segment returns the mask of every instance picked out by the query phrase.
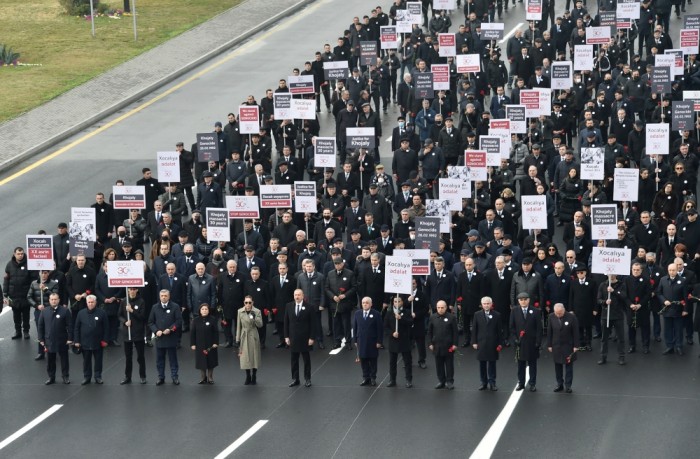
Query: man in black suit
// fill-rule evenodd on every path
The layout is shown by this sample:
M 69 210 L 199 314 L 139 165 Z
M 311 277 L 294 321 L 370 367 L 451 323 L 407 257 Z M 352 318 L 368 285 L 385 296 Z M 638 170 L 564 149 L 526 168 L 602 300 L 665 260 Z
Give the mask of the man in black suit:
M 358 198 L 354 196 L 350 198 L 350 202 L 349 206 L 345 208 L 343 221 L 345 222 L 346 226 L 346 230 L 349 236 L 351 230 L 359 229 L 364 222 L 364 217 L 366 213 L 366 210 L 359 206 L 360 203 Z
M 336 180 L 338 188 L 344 201 L 346 207 L 350 206 L 350 197 L 356 197 L 360 186 L 359 179 L 359 175 L 355 172 L 352 171 L 352 165 L 348 160 L 343 166 L 343 171 L 338 172 Z
M 377 244 L 377 250 L 383 254 L 391 256 L 393 253 L 395 241 L 390 234 L 390 229 L 388 225 L 382 225 L 380 228 L 380 237 L 376 238 L 375 240 Z
M 334 350 L 341 347 L 343 338 L 345 338 L 345 345 L 347 350 L 352 350 L 351 339 L 351 315 L 353 310 L 356 306 L 357 285 L 354 273 L 345 267 L 345 261 L 340 257 L 333 259 L 334 268 L 327 273 L 325 281 L 325 289 L 328 301 L 330 305 L 330 313 L 333 317 Z
M 396 213 L 400 213 L 404 209 L 406 209 L 412 205 L 412 199 L 414 193 L 411 192 L 411 181 L 406 181 L 401 184 L 401 190 L 395 194 L 395 200 L 393 205 L 393 209 Z
M 576 358 L 576 346 L 579 341 L 579 329 L 577 317 L 572 312 L 567 312 L 561 303 L 554 304 L 554 312 L 550 314 L 548 321 L 547 346 L 548 350 L 552 355 L 555 366 L 555 373 L 557 385 L 553 392 L 560 392 L 565 389 L 566 393 L 572 393 L 571 387 L 573 379 L 573 363 Z M 564 368 L 566 371 L 564 377 Z
M 430 305 L 436 305 L 438 301 L 442 300 L 446 302 L 448 306 L 448 311 L 454 312 L 456 281 L 451 271 L 446 271 L 444 259 L 441 257 L 436 257 L 434 261 L 434 269 L 427 278 L 425 289 L 425 295 L 428 299 Z
M 145 237 L 150 237 L 151 243 L 160 236 L 159 230 L 159 226 L 162 221 L 163 207 L 161 201 L 156 200 L 153 205 L 154 210 L 150 212 L 147 217 L 147 225 L 145 231 Z
M 363 379 L 360 385 L 365 386 L 369 385 L 376 386 L 376 381 L 378 354 L 378 350 L 382 348 L 383 338 L 383 323 L 381 315 L 378 311 L 372 308 L 372 298 L 368 296 L 364 296 L 361 301 L 362 309 L 355 312 L 353 331 L 353 335 L 357 351 L 357 358 L 362 366 Z
M 441 389 L 445 387 L 451 391 L 454 387 L 454 353 L 457 347 L 458 339 L 458 330 L 457 321 L 454 315 L 447 313 L 447 304 L 443 301 L 439 301 L 436 307 L 437 312 L 430 317 L 428 328 L 428 336 L 429 348 L 434 354 L 437 374 L 439 382 L 434 389 Z
M 284 332 L 284 341 L 291 350 L 291 363 L 292 381 L 289 385 L 289 388 L 300 385 L 299 374 L 299 358 L 301 353 L 304 363 L 304 369 L 305 387 L 311 387 L 311 364 L 309 351 L 309 347 L 314 345 L 314 341 L 313 336 L 316 336 L 314 314 L 313 308 L 303 301 L 304 297 L 304 293 L 300 288 L 293 291 L 293 300 L 285 305 L 283 334 Z
M 274 276 L 270 281 L 270 285 L 273 308 L 273 312 L 275 320 L 275 330 L 279 337 L 280 341 L 276 348 L 280 348 L 285 347 L 285 342 L 283 338 L 288 335 L 283 335 L 283 329 L 286 318 L 285 309 L 286 304 L 293 300 L 294 291 L 296 287 L 296 281 L 288 272 L 288 267 L 286 263 L 280 263 L 278 266 L 278 275 Z
M 493 308 L 499 312 L 503 321 L 502 325 L 504 332 L 508 329 L 508 320 L 511 306 L 510 297 L 510 289 L 514 272 L 506 268 L 504 256 L 496 256 L 494 263 L 494 268 L 487 271 L 484 275 L 482 282 L 482 294 L 491 297 L 493 302 Z
M 68 350 L 73 338 L 73 325 L 72 316 L 69 310 L 65 307 L 60 305 L 60 296 L 56 293 L 52 293 L 49 297 L 49 307 L 44 307 L 39 316 L 38 325 L 38 338 L 39 342 L 46 352 L 47 358 L 47 371 L 49 378 L 44 384 L 49 385 L 55 383 L 56 365 L 56 355 L 60 355 L 62 378 L 64 384 L 69 384 L 69 365 Z
M 464 331 L 465 341 L 462 347 L 469 347 L 471 340 L 471 325 L 473 321 L 474 314 L 480 310 L 480 306 L 481 298 L 484 296 L 482 283 L 484 278 L 483 274 L 476 271 L 474 259 L 469 256 L 464 263 L 465 270 L 460 273 L 457 285 L 457 292 L 456 294 L 458 306 L 458 310 L 461 311 Z
M 500 314 L 496 311 L 492 310 L 493 303 L 490 297 L 486 296 L 482 298 L 481 303 L 483 310 L 475 314 L 474 318 L 472 340 L 472 346 L 477 352 L 476 357 L 480 364 L 480 374 L 481 384 L 478 390 L 486 390 L 488 383 L 488 388 L 492 391 L 497 391 L 496 380 L 496 365 L 502 346 L 502 327 L 500 318 Z
M 525 384 L 525 378 L 526 368 L 529 367 L 529 383 L 531 393 L 536 391 L 537 369 L 537 361 L 541 344 L 543 328 L 542 330 L 541 309 L 530 306 L 530 295 L 526 292 L 522 292 L 517 295 L 517 300 L 519 307 L 514 308 L 510 316 L 510 332 L 513 337 L 516 348 L 516 352 L 518 383 L 516 387 L 516 391 L 524 390 Z

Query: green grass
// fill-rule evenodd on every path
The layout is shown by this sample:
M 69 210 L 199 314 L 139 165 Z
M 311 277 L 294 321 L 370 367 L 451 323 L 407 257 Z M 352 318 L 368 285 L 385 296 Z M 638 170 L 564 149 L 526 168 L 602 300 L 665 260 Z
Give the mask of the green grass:
M 243 0 L 136 0 L 138 41 L 134 41 L 132 16 L 123 16 L 120 20 L 101 16 L 95 19 L 96 38 L 92 38 L 90 21 L 83 18 L 66 16 L 57 0 L 1 0 L 0 5 L 0 41 L 22 54 L 19 62 L 42 65 L 29 67 L 0 67 L 0 124 L 40 105 L 114 67 L 182 33 L 241 2 Z M 123 7 L 123 0 L 102 2 L 115 9 Z

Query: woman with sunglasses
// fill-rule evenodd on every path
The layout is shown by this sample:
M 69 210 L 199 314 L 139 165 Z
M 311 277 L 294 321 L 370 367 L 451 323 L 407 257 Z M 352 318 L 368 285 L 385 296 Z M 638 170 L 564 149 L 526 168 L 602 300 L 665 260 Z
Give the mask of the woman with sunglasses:
M 680 160 L 676 160 L 673 166 L 673 173 L 669 180 L 673 183 L 675 191 L 678 197 L 678 202 L 684 202 L 685 200 L 694 199 L 697 181 L 695 174 L 690 173 L 686 171 L 685 164 Z
M 257 385 L 256 376 L 261 360 L 261 353 L 260 336 L 258 331 L 263 325 L 262 315 L 260 310 L 254 307 L 251 295 L 244 298 L 244 306 L 238 310 L 236 334 L 236 342 L 240 344 L 238 354 L 240 361 L 240 368 L 246 372 L 246 377 L 244 385 Z
M 675 219 L 676 223 L 679 228 L 683 227 L 688 221 L 688 211 L 693 210 L 697 211 L 697 205 L 694 199 L 689 199 L 682 204 L 680 213 L 678 213 Z

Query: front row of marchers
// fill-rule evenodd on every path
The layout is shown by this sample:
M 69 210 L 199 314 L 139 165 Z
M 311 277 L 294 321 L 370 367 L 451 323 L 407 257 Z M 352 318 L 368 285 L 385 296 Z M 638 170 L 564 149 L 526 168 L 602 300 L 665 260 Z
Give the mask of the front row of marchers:
M 97 307 L 96 296 L 87 295 L 86 306 L 73 318 L 69 309 L 59 304 L 59 296 L 54 293 L 49 296 L 49 305 L 40 312 L 38 329 L 39 341 L 47 357 L 48 385 L 55 383 L 56 369 L 56 355 L 60 356 L 63 383 L 70 384 L 68 350 L 83 354 L 83 386 L 94 382 L 102 385 L 102 361 L 109 325 L 107 313 Z M 419 290 L 407 298 L 412 307 L 405 307 L 403 297 L 397 295 L 383 312 L 373 309 L 372 298 L 364 297 L 361 301 L 361 308 L 354 313 L 352 336 L 357 350 L 356 359 L 362 367 L 362 386 L 377 386 L 377 358 L 386 338 L 390 369 L 388 387 L 396 386 L 398 356 L 402 357 L 405 370 L 406 388 L 412 387 L 412 343 L 415 338 L 414 321 L 420 303 Z M 123 300 L 119 311 L 124 336 L 125 376 L 120 384 L 131 384 L 133 348 L 136 350 L 141 385 L 147 383 L 144 352 L 147 330 L 155 336 L 156 357 L 158 376 L 157 385 L 163 385 L 165 380 L 165 360 L 167 354 L 173 384 L 179 385 L 179 370 L 177 352 L 181 339 L 182 317 L 180 306 L 171 301 L 168 290 L 160 291 L 160 301 L 153 306 L 147 318 L 145 305 L 136 288 L 128 288 L 128 299 Z M 522 390 L 526 383 L 526 368 L 529 367 L 529 391 L 536 391 L 537 361 L 543 336 L 542 316 L 539 308 L 531 307 L 528 293 L 520 293 L 517 298 L 519 306 L 513 309 L 510 318 L 510 334 L 514 337 L 515 355 L 518 365 L 518 384 L 515 390 Z M 292 387 L 300 385 L 299 358 L 303 357 L 305 387 L 311 387 L 310 351 L 318 334 L 315 308 L 304 301 L 303 290 L 295 289 L 292 302 L 285 305 L 283 334 L 285 342 L 291 351 Z M 492 309 L 493 301 L 489 296 L 481 299 L 482 310 L 474 315 L 471 342 L 480 365 L 481 390 L 496 391 L 496 364 L 504 341 L 500 314 Z M 579 330 L 577 318 L 558 303 L 548 321 L 547 348 L 553 355 L 557 385 L 555 392 L 571 389 Z M 447 311 L 447 303 L 438 300 L 435 312 L 429 318 L 426 331 L 428 347 L 434 354 L 438 383 L 436 389 L 454 389 L 454 354 L 458 344 L 458 325 L 456 317 Z M 256 385 L 261 359 L 260 330 L 263 326 L 262 312 L 254 306 L 253 297 L 247 296 L 237 315 L 236 338 L 241 369 L 246 371 L 245 385 Z M 210 305 L 202 304 L 190 327 L 190 345 L 195 354 L 195 367 L 200 370 L 200 384 L 214 384 L 213 371 L 218 364 L 219 331 L 217 318 L 210 312 Z

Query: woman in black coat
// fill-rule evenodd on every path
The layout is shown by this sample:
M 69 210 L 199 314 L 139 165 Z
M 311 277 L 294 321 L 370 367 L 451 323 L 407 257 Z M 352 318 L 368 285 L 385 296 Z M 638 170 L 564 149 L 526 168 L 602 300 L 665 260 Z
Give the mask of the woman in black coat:
M 638 212 L 648 211 L 652 211 L 652 205 L 656 192 L 655 176 L 650 173 L 648 169 L 642 168 L 640 171 L 640 176 L 638 192 L 638 197 L 637 208 Z
M 573 216 L 575 212 L 581 210 L 581 199 L 583 192 L 583 187 L 576 168 L 571 168 L 568 173 L 568 175 L 561 183 L 559 187 L 559 195 L 561 199 L 559 213 L 559 223 L 565 223 L 573 221 Z
M 213 377 L 213 369 L 218 366 L 218 352 L 219 336 L 216 319 L 210 313 L 210 309 L 208 304 L 204 303 L 199 306 L 199 316 L 193 319 L 190 326 L 191 348 L 195 353 L 195 367 L 200 370 L 201 375 L 199 384 L 214 384 Z
M 669 181 L 659 190 L 654 199 L 652 206 L 652 210 L 654 213 L 657 225 L 661 233 L 665 233 L 666 228 L 679 211 L 678 199 L 672 182 Z

